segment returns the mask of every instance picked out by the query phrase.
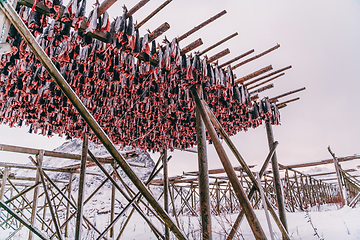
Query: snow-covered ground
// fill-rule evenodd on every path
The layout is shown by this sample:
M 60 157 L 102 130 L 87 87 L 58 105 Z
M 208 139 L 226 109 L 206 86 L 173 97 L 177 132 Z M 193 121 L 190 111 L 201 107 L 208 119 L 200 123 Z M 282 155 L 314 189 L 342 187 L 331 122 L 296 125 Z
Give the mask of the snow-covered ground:
M 287 213 L 287 219 L 289 231 L 292 240 L 315 240 L 319 239 L 330 240 L 353 240 L 360 239 L 360 206 L 353 209 L 346 206 L 340 209 L 335 205 L 328 205 L 318 209 L 314 209 L 308 212 L 303 212 Z M 140 215 L 134 213 L 123 235 L 120 239 L 133 240 L 146 240 L 157 239 Z M 234 221 L 237 215 L 230 215 L 212 216 L 212 223 L 213 239 L 218 240 L 226 239 L 225 237 L 229 230 L 229 221 Z M 199 221 L 197 217 L 192 217 L 184 216 L 179 219 L 180 225 L 188 239 L 200 239 Z M 237 236 L 233 239 L 255 239 L 253 236 L 249 226 L 245 219 L 240 227 Z M 255 210 L 262 226 L 269 239 L 270 239 L 269 230 L 266 221 L 264 210 Z M 96 221 L 103 224 L 96 226 L 101 230 L 108 222 L 106 215 L 97 215 L 97 218 L 104 218 L 104 221 Z M 272 226 L 275 235 L 275 239 L 281 239 L 281 234 L 273 221 Z M 159 222 L 153 217 L 151 219 L 156 227 L 162 232 L 163 228 Z M 15 236 L 13 239 L 23 239 L 27 238 L 27 231 L 23 231 L 20 235 Z M 1 230 L 0 233 L 0 239 L 6 239 L 10 231 Z M 96 239 L 96 233 L 90 232 L 85 235 L 86 239 Z M 115 234 L 120 230 L 116 227 Z M 176 239 L 173 235 L 170 239 Z
M 337 206 L 327 206 L 318 211 L 287 213 L 287 219 L 289 231 L 292 240 L 314 240 L 318 239 L 331 240 L 351 240 L 360 239 L 360 207 L 352 209 L 346 206 L 339 210 Z M 138 240 L 157 239 L 150 229 L 140 216 L 136 214 L 130 222 L 127 230 L 121 239 L 132 240 Z M 234 214 L 235 215 L 217 216 L 212 216 L 212 223 L 213 239 L 219 240 L 226 239 L 226 235 L 229 231 L 229 226 L 228 221 L 234 221 L 238 215 Z M 184 229 L 189 239 L 201 239 L 200 234 L 198 218 L 194 217 L 181 217 L 180 224 Z M 238 235 L 233 239 L 255 239 L 245 219 L 238 230 Z M 267 225 L 264 210 L 255 210 L 262 226 L 269 239 L 271 239 Z M 272 225 L 275 235 L 275 239 L 282 239 L 281 234 L 272 220 Z M 160 225 L 157 226 L 161 229 Z M 172 239 L 176 239 L 174 236 Z

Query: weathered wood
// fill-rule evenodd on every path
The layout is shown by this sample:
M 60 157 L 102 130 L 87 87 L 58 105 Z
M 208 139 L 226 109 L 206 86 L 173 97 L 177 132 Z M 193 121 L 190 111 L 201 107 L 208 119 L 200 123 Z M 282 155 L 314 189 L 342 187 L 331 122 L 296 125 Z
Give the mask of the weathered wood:
M 41 231 L 36 228 L 29 223 L 26 219 L 22 217 L 16 212 L 7 206 L 4 202 L 0 200 L 0 207 L 4 209 L 6 211 L 17 220 L 27 228 L 31 231 L 33 232 L 39 237 L 44 240 L 48 240 L 49 238 L 43 234 L 42 235 Z
M 108 9 L 118 0 L 104 0 L 100 5 L 98 8 L 97 13 L 97 18 L 98 18 Z
M 3 201 L 5 192 L 6 184 L 7 179 L 9 174 L 9 167 L 5 167 L 3 171 L 2 182 L 1 181 L 0 196 L 0 200 Z
M 142 211 L 135 201 L 140 194 L 140 192 L 139 192 L 131 199 L 121 188 L 118 184 L 104 168 L 101 164 L 91 152 L 89 149 L 88 152 L 89 154 L 92 159 L 100 169 L 112 183 L 129 202 L 122 210 L 114 220 L 114 221 L 109 224 L 103 232 L 99 233 L 100 234 L 97 238 L 98 240 L 104 237 L 105 235 L 114 225 L 127 210 L 132 204 L 133 206 L 149 225 L 152 230 L 153 230 L 155 234 L 161 236 L 160 232 L 159 232 L 147 217 Z M 124 181 L 122 179 L 116 170 L 117 169 L 113 169 L 115 170 L 114 172 L 120 181 Z M 126 187 L 127 187 L 125 183 L 124 185 Z
M 275 71 L 266 75 L 253 80 L 254 81 L 247 82 L 249 83 L 243 84 L 246 86 L 250 85 L 261 80 L 274 75 L 289 69 L 293 67 L 291 65 L 286 67 L 285 67 L 281 69 Z M 274 77 L 272 80 L 275 79 Z
M 280 98 L 296 93 L 302 91 L 306 89 L 305 87 L 295 90 L 291 91 L 288 92 L 277 96 L 269 99 L 270 103 L 277 102 L 279 98 Z
M 246 56 L 254 52 L 254 49 L 250 50 L 230 60 L 218 66 L 221 68 L 226 66 Z
M 342 207 L 343 206 L 347 204 L 347 202 L 346 195 L 344 194 L 343 189 L 342 181 L 340 172 L 339 165 L 338 161 L 335 155 L 331 150 L 330 146 L 328 146 L 328 150 L 331 155 L 332 155 L 334 164 L 337 177 L 338 185 L 341 198 Z
M 257 93 L 256 95 L 250 96 L 250 100 L 253 101 L 257 100 L 258 98 L 259 100 L 259 97 Z
M 196 133 L 197 139 L 198 161 L 198 166 L 199 170 L 198 172 L 199 180 L 198 178 L 199 184 L 200 206 L 201 219 L 202 239 L 205 240 L 212 240 L 211 221 L 210 201 L 209 182 L 209 176 L 207 155 L 206 138 L 205 127 L 200 114 L 197 106 L 195 110 L 196 112 Z M 197 90 L 199 96 L 202 96 L 202 90 L 199 86 Z
M 257 89 L 251 92 L 248 93 L 251 95 L 255 93 L 259 93 L 272 88 L 275 86 L 271 83 L 271 84 L 265 86 Z
M 76 224 L 75 227 L 75 240 L 81 240 L 82 225 L 83 215 L 83 202 L 85 191 L 85 184 L 86 170 L 86 166 L 88 147 L 88 134 L 84 131 L 83 136 L 82 154 L 79 179 L 78 199 L 77 204 Z
M 244 61 L 237 64 L 233 67 L 231 69 L 233 70 L 243 65 L 252 61 L 265 55 L 266 54 L 267 54 L 275 50 L 281 46 L 278 43 L 277 45 L 257 55 Z
M 165 22 L 152 32 L 149 34 L 148 39 L 149 42 L 153 41 L 155 39 L 160 36 L 169 29 L 170 29 L 170 25 L 166 22 Z
M 212 56 L 207 59 L 207 64 L 208 64 L 217 60 L 222 57 L 223 57 L 231 52 L 230 51 L 227 47 L 226 49 Z
M 25 189 L 14 196 L 13 196 L 9 199 L 5 201 L 5 204 L 7 204 L 21 196 L 25 195 L 28 192 L 35 188 L 42 183 L 40 182 L 37 183 L 27 188 L 25 188 Z
M 287 165 L 283 167 L 293 168 L 291 169 L 296 168 L 309 167 L 316 166 L 320 165 L 333 163 L 333 159 L 327 159 L 318 161 L 312 162 L 310 162 L 298 164 Z M 360 159 L 360 155 L 353 155 L 351 156 L 341 157 L 337 157 L 338 162 L 342 162 L 349 161 L 357 159 Z
M 168 0 L 166 1 L 156 9 L 143 20 L 140 23 L 136 24 L 135 29 L 139 29 L 142 26 L 148 21 L 161 10 L 173 0 Z
M 211 50 L 225 42 L 238 35 L 238 34 L 236 31 L 235 33 L 231 35 L 216 43 L 202 51 L 197 55 L 200 56 Z
M 286 230 L 288 230 L 286 217 L 285 204 L 284 206 L 282 187 L 280 179 L 279 168 L 276 153 L 276 151 L 273 156 L 271 161 L 272 163 L 272 168 L 274 179 L 273 179 L 275 191 L 276 191 L 277 200 L 279 215 L 281 221 Z M 266 130 L 268 141 L 269 149 L 271 149 L 274 143 L 275 142 L 273 133 L 272 126 L 269 121 L 266 121 L 265 126 L 266 124 Z M 283 239 L 287 237 L 283 235 Z
M 2 144 L 0 144 L 0 151 L 5 151 L 10 152 L 27 154 L 34 155 L 38 155 L 41 150 L 41 149 L 30 148 L 17 146 Z M 81 160 L 81 155 L 68 153 L 51 151 L 45 150 L 44 155 L 46 157 L 62 158 L 67 159 L 77 160 Z M 138 154 L 134 151 L 130 151 L 126 152 L 120 154 L 126 159 L 130 159 L 138 156 Z M 102 158 L 104 157 L 99 157 L 99 161 L 103 163 L 110 163 L 114 160 L 110 157 L 108 157 Z M 88 160 L 92 160 L 89 158 L 88 156 Z
M 31 225 L 35 226 L 36 216 L 38 204 L 39 186 L 34 189 L 33 196 L 33 202 L 31 215 L 30 220 Z M 37 170 L 35 180 L 35 184 L 39 184 L 40 182 L 40 176 L 38 171 Z M 33 234 L 30 230 L 28 239 L 31 240 L 33 239 Z M 42 167 L 42 161 L 39 161 L 38 164 L 41 169 Z
M 261 179 L 259 173 L 260 172 L 256 172 L 257 182 L 258 182 L 259 190 L 261 198 L 262 205 L 264 210 L 268 226 L 270 234 L 272 240 L 275 240 L 274 235 L 271 224 L 270 218 L 268 212 L 267 205 L 265 199 L 264 192 L 261 183 Z
M 190 91 L 196 104 L 198 108 L 207 130 L 212 140 L 222 164 L 227 174 L 235 192 L 238 199 L 242 207 L 245 211 L 245 215 L 247 219 L 254 236 L 257 239 L 267 239 L 265 234 L 254 212 L 248 199 L 247 198 L 245 193 L 236 175 L 224 149 L 211 122 L 201 101 L 194 87 L 191 87 Z
M 163 166 L 163 189 L 164 205 L 164 209 L 168 214 L 169 200 L 169 193 L 168 195 L 169 189 L 168 171 L 167 158 L 167 150 L 163 150 L 163 160 L 162 158 Z M 169 240 L 169 229 L 166 225 L 165 228 L 165 240 Z
M 240 83 L 244 83 L 244 82 L 267 72 L 273 69 L 271 65 L 268 66 L 263 68 L 245 76 L 239 79 L 236 79 L 235 81 L 235 85 Z
M 300 97 L 299 97 L 286 101 L 282 102 L 277 104 L 277 106 L 279 106 L 290 103 L 295 101 L 300 100 Z
M 0 167 L 12 167 L 16 168 L 25 169 L 37 170 L 38 169 L 34 166 L 26 165 L 27 164 L 10 163 L 0 162 Z M 79 173 L 79 171 L 74 171 L 66 169 L 61 168 L 47 167 L 43 167 L 42 169 L 46 171 L 60 172 L 64 172 L 68 173 L 72 172 L 75 173 Z M 100 176 L 100 174 L 92 172 L 88 172 L 87 174 L 91 175 L 95 175 Z
M 73 173 L 70 173 L 69 176 L 69 182 L 67 187 L 68 191 L 68 198 L 71 199 L 73 177 Z M 70 203 L 68 200 L 66 211 L 66 219 L 69 219 L 70 213 Z M 69 237 L 69 223 L 67 222 L 65 226 L 65 237 Z
M 198 39 L 186 46 L 182 49 L 181 48 L 180 55 L 184 55 L 189 52 L 193 50 L 203 44 L 202 39 L 200 38 Z
M 273 80 L 286 74 L 284 73 L 282 73 L 278 75 L 265 81 L 258 84 L 250 87 L 247 87 L 248 91 L 255 88 L 260 86 Z M 248 84 L 246 85 L 248 86 Z
M 210 23 L 214 21 L 220 17 L 227 13 L 226 10 L 223 10 L 223 11 L 217 14 L 204 22 L 197 26 L 192 29 L 184 34 L 177 38 L 178 42 L 179 42 L 186 38 L 197 31 L 204 27 Z
M 127 12 L 126 16 L 127 18 L 131 16 L 146 4 L 151 0 L 142 0 L 139 2 Z
M 241 165 L 243 169 L 247 174 L 253 184 L 253 186 L 249 193 L 248 197 L 249 201 L 255 192 L 259 188 L 256 180 L 245 161 L 240 154 L 235 146 L 230 139 L 227 134 L 210 109 L 203 100 L 203 104 L 208 115 L 213 124 L 217 129 Z M 290 239 L 287 232 L 286 228 L 285 228 L 277 217 L 277 216 L 269 201 L 265 198 L 270 212 L 284 237 L 284 239 Z M 277 147 L 277 142 L 274 142 L 273 146 L 270 148 L 270 152 L 260 172 L 260 176 L 262 176 L 266 169 L 268 163 L 275 153 L 276 145 Z M 245 209 L 242 214 L 241 211 L 227 239 L 231 239 L 233 238 L 238 227 L 241 221 L 242 217 L 245 213 Z
M 44 192 L 47 200 L 48 207 L 50 211 L 52 219 L 52 221 L 55 227 L 57 235 L 60 240 L 62 239 L 61 231 L 59 227 L 59 224 L 55 215 L 55 214 L 52 202 L 48 192 L 48 189 L 46 185 L 44 176 L 42 168 L 42 164 L 44 153 L 44 151 L 40 151 L 39 155 L 36 156 L 37 160 L 37 163 L 30 155 L 29 158 L 34 164 L 37 167 L 38 171 L 43 187 Z

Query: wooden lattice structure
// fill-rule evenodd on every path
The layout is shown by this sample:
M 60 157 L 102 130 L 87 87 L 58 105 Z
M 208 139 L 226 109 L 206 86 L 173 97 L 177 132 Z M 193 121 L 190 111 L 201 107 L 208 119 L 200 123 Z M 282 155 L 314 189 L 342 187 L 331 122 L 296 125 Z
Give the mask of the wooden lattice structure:
M 20 35 L 10 41 L 23 56 L 16 56 L 15 51 L 3 57 L 3 76 L 10 76 L 17 67 L 10 61 L 27 64 L 24 55 L 29 54 L 36 60 L 35 65 L 44 68 L 39 82 L 46 94 L 42 100 L 37 102 L 32 86 L 25 74 L 20 78 L 15 75 L 10 78 L 3 78 L 1 96 L 7 100 L 2 103 L 2 121 L 11 125 L 23 123 L 23 118 L 45 134 L 63 133 L 71 137 L 81 137 L 83 141 L 82 154 L 75 157 L 81 163 L 61 170 L 42 167 L 43 158 L 49 151 L 35 150 L 26 153 L 37 156 L 30 158 L 34 166 L 3 165 L 0 206 L 7 212 L 1 226 L 14 228 L 15 232 L 23 226 L 30 230 L 29 239 L 34 233 L 44 240 L 54 237 L 61 239 L 67 234 L 67 222 L 75 218 L 75 240 L 81 239 L 84 228 L 97 232 L 97 239 L 106 238 L 107 234 L 121 236 L 122 231 L 114 233 L 113 227 L 123 214 L 131 207 L 140 214 L 158 239 L 169 239 L 170 231 L 179 239 L 187 239 L 177 222 L 169 216 L 169 198 L 179 197 L 184 200 L 182 205 L 193 209 L 197 202 L 195 194 L 199 194 L 203 239 L 211 239 L 210 203 L 212 195 L 209 188 L 209 172 L 207 168 L 206 140 L 212 140 L 227 176 L 213 184 L 216 198 L 228 200 L 232 197 L 230 211 L 239 211 L 239 215 L 232 228 L 227 239 L 232 239 L 243 217 L 246 217 L 256 239 L 266 239 L 265 234 L 253 210 L 257 205 L 262 188 L 229 137 L 242 129 L 259 126 L 261 122 L 265 122 L 270 151 L 259 174 L 265 177 L 265 190 L 271 188 L 266 169 L 271 160 L 272 166 L 273 189 L 276 194 L 276 201 L 273 195 L 265 195 L 264 200 L 284 239 L 289 239 L 286 223 L 285 208 L 294 210 L 296 204 L 295 195 L 287 168 L 285 180 L 290 190 L 285 191 L 287 202 L 283 203 L 283 192 L 275 149 L 277 145 L 272 132 L 272 124 L 279 124 L 279 110 L 299 97 L 280 103 L 278 99 L 305 89 L 303 88 L 256 102 L 251 102 L 259 98 L 256 94 L 274 86 L 261 86 L 283 75 L 290 66 L 262 75 L 272 70 L 271 65 L 238 79 L 232 74 L 233 70 L 277 49 L 279 45 L 234 65 L 228 65 L 254 52 L 250 51 L 222 64 L 209 65 L 230 52 L 227 49 L 211 57 L 198 58 L 203 54 L 237 35 L 233 34 L 201 52 L 185 55 L 202 44 L 201 38 L 180 49 L 179 42 L 226 13 L 223 11 L 179 37 L 156 48 L 154 40 L 170 27 L 166 22 L 154 31 L 142 37 L 141 48 L 136 49 L 140 37 L 133 33 L 171 1 L 167 1 L 132 29 L 129 34 L 125 30 L 112 32 L 102 21 L 98 29 L 98 17 L 106 19 L 105 11 L 116 1 L 104 1 L 87 21 L 81 13 L 76 13 L 77 21 L 72 21 L 69 8 L 47 1 L 41 3 L 25 0 L 12 5 L 1 0 L 1 9 Z M 116 216 L 113 210 L 109 213 L 110 222 L 105 229 L 98 229 L 83 216 L 85 179 L 89 162 L 99 168 L 106 180 L 112 183 L 112 195 L 117 189 L 128 202 Z M 41 14 L 55 17 L 54 25 L 61 21 L 60 44 L 70 38 L 70 25 L 81 30 L 74 35 L 75 45 L 84 44 L 77 69 L 70 69 L 64 62 L 68 61 L 64 51 L 58 56 L 46 49 L 44 43 L 33 37 L 39 33 L 39 26 L 24 23 L 13 8 L 23 12 L 22 6 L 34 7 L 32 14 Z M 199 171 L 198 190 L 192 187 L 187 192 L 192 196 L 193 206 L 188 202 L 188 197 L 182 198 L 182 189 L 176 192 L 176 187 L 172 182 L 173 189 L 169 191 L 169 181 L 167 173 L 167 149 L 184 149 L 193 145 L 198 145 Z M 126 102 L 131 87 L 140 85 L 132 82 L 137 70 L 133 68 L 135 59 L 144 83 L 150 75 L 154 78 L 148 90 L 138 93 L 140 101 L 148 101 L 144 108 L 157 110 L 151 114 L 160 116 L 156 119 L 147 119 L 147 109 L 140 118 L 124 114 L 118 119 L 115 115 L 124 110 L 111 105 L 111 100 L 104 89 L 121 86 L 121 107 L 127 104 L 133 107 L 138 101 Z M 147 180 L 142 182 L 125 159 L 114 146 L 113 141 L 127 146 L 131 142 L 136 142 L 139 148 L 164 152 Z M 106 86 L 101 93 L 87 92 L 89 86 L 84 78 L 75 78 L 70 75 L 88 67 L 81 61 L 90 56 L 96 59 L 110 59 L 109 64 L 98 68 L 97 76 Z M 171 78 L 162 78 L 171 73 L 178 73 L 181 89 L 177 94 L 182 103 L 173 104 L 161 101 L 161 90 L 170 91 Z M 19 180 L 36 181 L 30 186 L 12 185 L 13 179 L 9 168 L 21 168 L 37 170 L 35 179 L 25 178 Z M 164 171 L 163 187 L 164 207 L 160 205 L 147 187 L 163 167 Z M 88 149 L 89 135 L 91 140 L 103 144 L 111 156 L 105 159 L 96 158 Z M 224 139 L 241 165 L 241 178 L 236 174 L 220 142 L 219 137 Z M 149 1 L 143 0 L 128 11 L 124 11 L 119 26 L 132 26 L 132 15 Z M 115 77 L 117 69 L 109 74 L 108 67 L 118 68 L 119 63 L 112 66 L 112 54 L 118 54 L 119 58 L 125 57 L 121 81 Z M 104 104 L 98 99 L 95 105 L 85 97 L 105 97 L 114 117 L 107 118 L 98 106 Z M 45 171 L 64 171 L 70 175 L 69 182 L 55 182 Z M 160 112 L 173 107 L 178 112 L 187 114 L 174 120 L 162 119 Z M 79 174 L 79 187 L 77 201 L 71 198 L 71 174 Z M 332 199 L 336 190 L 323 182 L 317 189 L 326 189 L 320 199 Z M 164 232 L 156 228 L 150 221 L 143 208 L 145 208 L 164 225 Z M 19 103 L 19 99 L 28 99 L 29 109 L 36 111 L 25 114 L 17 110 L 24 105 Z M 68 115 L 54 115 L 60 102 L 54 103 L 54 99 L 61 100 L 62 107 L 66 107 Z M 186 136 L 178 143 L 172 132 L 174 126 L 181 127 L 180 134 Z M 137 190 L 132 190 L 122 179 L 117 169 L 123 171 Z M 46 220 L 35 210 L 40 207 L 41 212 L 50 211 L 51 219 Z M 131 127 L 142 123 L 143 131 L 130 131 Z M 60 219 L 57 212 L 61 209 L 66 209 L 66 217 Z M 94 55 L 86 55 L 86 46 L 92 45 Z M 67 120 L 73 123 L 65 128 L 56 124 Z M 121 131 L 108 127 L 117 124 L 122 125 Z M 25 196 L 32 191 L 34 197 L 32 202 Z M 104 168 L 102 164 L 111 164 L 111 172 Z M 215 82 L 206 73 L 215 72 Z M 132 67 L 135 73 L 126 72 L 126 67 Z M 278 206 L 279 216 L 275 212 L 274 204 Z M 19 192 L 14 196 L 9 196 L 13 190 Z M 112 85 L 104 75 L 115 81 Z M 163 141 L 154 141 L 159 135 Z M 131 39 L 135 41 L 135 45 L 129 45 Z M 17 45 L 16 38 L 24 44 Z M 126 45 L 122 41 L 126 33 Z M 298 197 L 304 197 L 304 193 L 298 193 Z M 41 183 L 43 192 L 38 192 Z M 41 230 L 36 222 L 41 221 Z M 67 154 L 64 158 L 75 158 Z M 41 195 L 43 202 L 37 202 Z M 117 200 L 112 196 L 112 204 Z M 161 106 L 157 109 L 158 101 Z

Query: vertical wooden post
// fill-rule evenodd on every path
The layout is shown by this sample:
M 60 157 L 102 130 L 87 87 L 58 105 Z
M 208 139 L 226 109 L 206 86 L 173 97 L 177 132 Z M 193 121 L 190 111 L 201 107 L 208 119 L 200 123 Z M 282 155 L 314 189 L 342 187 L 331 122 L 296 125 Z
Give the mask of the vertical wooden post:
M 288 196 L 289 198 L 292 211 L 293 212 L 295 212 L 295 208 L 294 203 L 295 202 L 293 198 L 292 189 L 291 183 L 290 181 L 288 169 L 284 170 L 286 171 L 285 173 L 285 177 L 287 184 L 287 188 Z
M 261 178 L 260 177 L 259 172 L 256 172 L 256 175 L 258 183 L 259 189 L 262 205 L 264 209 L 267 221 L 270 234 L 272 240 L 275 240 L 274 235 L 272 228 L 268 211 L 267 205 L 265 199 L 264 193 L 261 182 Z
M 207 130 L 213 142 L 215 148 L 222 164 L 229 179 L 233 187 L 237 197 L 244 211 L 249 224 L 254 236 L 256 240 L 263 239 L 267 239 L 265 234 L 255 213 L 244 191 L 225 151 L 214 128 L 198 95 L 195 88 L 193 86 L 190 91 L 196 104 L 198 108 Z
M 71 199 L 72 183 L 73 175 L 72 171 L 69 176 L 68 193 L 68 198 Z M 67 205 L 66 214 L 66 218 L 67 220 L 70 216 L 70 203 L 68 200 Z M 65 226 L 65 237 L 68 238 L 69 236 L 69 221 L 68 221 Z
M 300 210 L 302 211 L 304 210 L 302 205 L 303 203 L 302 204 L 301 194 L 298 181 L 297 174 L 298 173 L 294 172 L 295 182 L 297 190 L 299 205 Z
M 169 188 L 168 173 L 167 154 L 167 150 L 163 150 L 163 160 L 162 158 L 163 164 L 163 172 L 164 176 L 163 183 L 164 203 L 164 209 L 166 213 L 168 213 L 169 199 L 169 192 L 168 194 Z M 165 240 L 169 240 L 169 229 L 167 225 L 165 225 Z
M 273 175 L 274 187 L 276 192 L 278 207 L 279 213 L 279 217 L 285 229 L 288 230 L 286 216 L 285 208 L 283 199 L 283 195 L 280 177 L 278 164 L 276 152 L 274 152 L 272 159 L 272 165 Z M 271 149 L 275 141 L 274 140 L 272 126 L 269 121 L 266 121 L 266 128 L 268 141 L 269 149 Z M 285 239 L 284 235 L 282 239 Z
M 339 164 L 337 159 L 334 153 L 331 151 L 330 146 L 328 146 L 328 150 L 332 156 L 337 176 L 338 183 L 342 206 L 344 206 L 346 203 L 345 197 L 344 195 L 343 188 L 342 184 L 340 171 L 339 168 Z
M 202 226 L 202 240 L 212 240 L 211 225 L 210 199 L 209 184 L 208 164 L 207 155 L 206 138 L 205 127 L 199 111 L 198 107 L 196 107 L 196 123 L 197 145 L 198 158 L 199 178 L 199 187 L 200 203 L 200 207 Z M 202 98 L 201 86 L 197 90 L 199 96 Z
M 7 167 L 5 167 L 3 173 L 1 185 L 0 194 L 0 200 L 3 200 L 5 192 L 6 184 L 7 179 L 9 174 L 9 168 Z
M 116 192 L 115 191 L 116 189 L 114 184 L 112 184 L 111 193 L 111 201 L 110 218 L 110 222 L 112 222 L 114 221 L 115 209 L 115 196 Z M 114 229 L 113 226 L 110 230 L 110 238 L 114 238 Z M 113 162 L 113 168 L 116 169 L 115 162 Z M 115 180 L 115 172 L 113 172 L 113 176 L 112 176 Z
M 75 236 L 75 240 L 81 240 L 81 234 L 83 214 L 83 205 L 84 189 L 85 185 L 86 167 L 87 156 L 88 148 L 88 135 L 85 131 L 83 134 L 83 139 L 82 152 L 80 169 L 79 182 L 78 198 L 77 207 L 76 221 Z
M 38 186 L 34 188 L 33 199 L 32 211 L 31 214 L 30 223 L 32 226 L 36 226 L 35 225 L 37 210 L 38 202 L 39 186 Z M 37 170 L 35 180 L 35 184 L 38 184 L 40 181 L 40 176 L 38 171 Z M 29 235 L 28 239 L 31 240 L 33 239 L 33 232 L 31 231 L 29 231 Z M 42 167 L 42 161 L 39 161 L 38 164 L 41 169 Z
M 217 205 L 216 203 L 217 208 L 217 212 L 219 216 L 220 214 L 220 196 L 219 189 L 220 191 L 220 186 L 217 180 L 219 179 L 216 179 L 216 184 L 215 182 L 216 186 L 216 193 L 215 191 L 216 195 L 216 199 Z
M 59 226 L 59 222 L 57 221 L 56 214 L 53 208 L 49 194 L 48 189 L 45 182 L 45 179 L 42 168 L 42 165 L 44 153 L 46 151 L 42 150 L 39 153 L 38 157 L 37 155 L 37 163 L 30 155 L 30 159 L 36 166 L 38 171 L 43 187 L 44 192 L 46 197 L 49 209 L 51 214 L 52 220 L 56 230 L 57 235 L 60 240 L 62 239 L 61 231 Z

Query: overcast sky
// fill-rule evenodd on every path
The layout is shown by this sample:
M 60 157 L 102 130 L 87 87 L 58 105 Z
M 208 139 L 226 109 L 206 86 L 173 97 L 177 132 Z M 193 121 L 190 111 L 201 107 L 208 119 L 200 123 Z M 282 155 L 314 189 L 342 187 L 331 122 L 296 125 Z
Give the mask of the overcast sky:
M 281 111 L 281 125 L 273 127 L 275 138 L 279 143 L 277 150 L 278 161 L 284 165 L 331 158 L 326 148 L 329 144 L 338 157 L 360 153 L 360 129 L 359 125 L 360 113 L 360 100 L 359 96 L 360 86 L 360 2 L 355 0 L 338 1 L 334 0 L 300 1 L 261 0 L 245 1 L 225 0 L 221 1 L 209 0 L 174 0 L 170 4 L 141 28 L 141 35 L 145 34 L 146 29 L 154 30 L 164 22 L 168 22 L 172 28 L 156 40 L 161 41 L 165 35 L 170 39 L 181 35 L 195 26 L 225 9 L 227 14 L 181 42 L 182 47 L 199 38 L 205 43 L 196 50 L 202 50 L 235 32 L 239 35 L 209 52 L 208 57 L 229 47 L 231 53 L 219 60 L 220 64 L 254 48 L 255 52 L 250 57 L 274 46 L 278 43 L 282 46 L 273 52 L 233 71 L 239 78 L 271 64 L 274 71 L 292 64 L 292 69 L 286 71 L 286 75 L 273 81 L 275 87 L 260 94 L 260 98 L 266 96 L 271 97 L 306 86 L 306 90 L 281 99 L 283 101 L 300 96 L 300 100 L 290 104 Z M 232 139 L 247 163 L 261 165 L 267 154 L 268 150 L 265 126 L 262 125 L 256 129 L 238 133 Z M 48 149 L 52 149 L 60 145 L 65 140 L 57 137 L 49 138 L 26 133 L 27 129 L 11 129 L 6 126 L 0 126 L 0 143 Z M 197 171 L 197 158 L 196 154 L 175 151 L 169 167 L 170 176 L 180 174 L 184 171 Z M 139 22 L 164 1 L 152 0 L 133 16 Z M 121 14 L 121 7 L 124 3 L 130 10 L 135 1 L 117 1 L 109 12 L 111 18 Z M 209 146 L 209 168 L 222 167 L 212 146 Z M 0 153 L 1 161 L 18 161 L 13 154 Z M 229 150 L 228 152 L 234 166 L 238 165 Z M 354 166 L 360 164 L 359 160 L 354 160 Z M 21 158 L 28 159 L 23 154 Z M 90 1 L 87 8 L 91 8 Z M 154 158 L 159 156 L 154 154 Z

